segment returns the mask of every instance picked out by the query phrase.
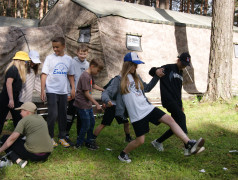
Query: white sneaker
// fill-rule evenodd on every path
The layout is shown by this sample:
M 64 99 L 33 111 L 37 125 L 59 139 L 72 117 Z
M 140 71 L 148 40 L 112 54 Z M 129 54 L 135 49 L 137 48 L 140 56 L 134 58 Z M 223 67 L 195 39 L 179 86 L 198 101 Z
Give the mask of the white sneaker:
M 0 168 L 6 167 L 7 166 L 11 166 L 13 164 L 12 161 L 7 159 L 6 161 L 0 161 Z
M 191 154 L 191 153 L 190 149 L 188 149 L 184 148 L 184 156 L 190 156 Z
M 52 141 L 53 147 L 57 147 L 58 145 L 54 140 L 52 137 Z
M 119 160 L 123 162 L 130 163 L 131 161 L 131 160 L 127 154 L 126 153 L 124 157 L 123 158 L 120 154 L 118 157 Z
M 163 144 L 158 142 L 155 140 L 150 143 L 154 146 L 154 148 L 161 152 L 163 152 L 164 151 Z

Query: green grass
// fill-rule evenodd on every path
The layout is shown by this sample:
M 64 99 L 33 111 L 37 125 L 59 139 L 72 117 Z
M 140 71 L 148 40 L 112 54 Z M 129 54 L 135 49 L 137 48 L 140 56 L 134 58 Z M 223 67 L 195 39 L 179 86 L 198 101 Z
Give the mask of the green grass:
M 113 122 L 111 126 L 104 129 L 97 139 L 100 149 L 96 151 L 91 151 L 84 148 L 77 150 L 70 148 L 67 149 L 60 146 L 54 149 L 53 153 L 46 162 L 35 163 L 30 162 L 23 170 L 15 164 L 10 167 L 0 169 L 0 179 L 144 179 L 183 179 L 187 180 L 194 179 L 238 179 L 238 153 L 229 153 L 229 150 L 238 150 L 238 118 L 236 106 L 237 99 L 234 99 L 227 103 L 201 103 L 189 101 L 184 101 L 185 112 L 187 116 L 187 124 L 190 138 L 197 139 L 202 136 L 206 141 L 205 145 L 206 149 L 202 154 L 186 157 L 183 156 L 183 145 L 181 141 L 174 136 L 164 142 L 165 153 L 158 152 L 151 146 L 150 142 L 161 135 L 168 129 L 165 125 L 161 125 L 157 126 L 151 125 L 150 133 L 146 135 L 145 144 L 129 154 L 133 162 L 129 164 L 121 163 L 117 158 L 118 154 L 126 145 L 124 138 L 123 126 Z M 72 139 L 76 140 L 75 123 L 71 131 Z M 5 128 L 5 132 L 11 130 L 11 122 Z M 96 119 L 96 126 L 101 122 L 101 119 Z M 198 171 L 205 168 L 205 174 Z M 130 127 L 133 136 L 135 137 L 132 127 Z M 113 149 L 111 151 L 105 150 L 107 148 Z M 222 170 L 225 166 L 228 170 Z

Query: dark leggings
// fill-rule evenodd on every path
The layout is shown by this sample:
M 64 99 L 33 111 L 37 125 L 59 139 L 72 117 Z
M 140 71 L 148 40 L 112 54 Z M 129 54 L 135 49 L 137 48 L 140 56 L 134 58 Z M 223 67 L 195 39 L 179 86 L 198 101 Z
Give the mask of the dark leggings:
M 16 160 L 20 158 L 21 159 L 35 161 L 43 161 L 47 159 L 50 154 L 51 153 L 47 153 L 44 155 L 37 155 L 26 150 L 24 146 L 25 141 L 20 138 L 22 137 L 19 137 L 9 148 L 4 151 L 7 153 L 9 153 L 8 158 L 14 162 L 16 162 Z M 4 144 L 7 139 L 8 139 L 9 135 L 4 135 L 1 139 L 1 140 Z
M 9 101 L 9 100 L 8 96 L 5 95 L 1 93 L 0 96 L 0 135 L 2 132 L 2 128 L 3 130 L 4 123 L 9 112 L 10 111 L 12 116 L 14 127 L 16 127 L 18 123 L 21 119 L 20 111 L 19 110 L 15 110 L 15 108 L 19 107 L 20 105 L 18 98 L 18 96 L 14 97 L 14 108 L 12 109 L 8 107 Z
M 186 117 L 183 111 L 182 112 L 182 107 L 176 104 L 177 103 L 174 103 L 170 104 L 171 105 L 164 107 L 168 110 L 167 111 L 171 113 L 171 115 L 176 122 L 186 134 L 188 133 L 186 123 Z M 156 140 L 160 143 L 161 143 L 173 135 L 173 131 L 170 129 L 166 131 L 161 137 Z

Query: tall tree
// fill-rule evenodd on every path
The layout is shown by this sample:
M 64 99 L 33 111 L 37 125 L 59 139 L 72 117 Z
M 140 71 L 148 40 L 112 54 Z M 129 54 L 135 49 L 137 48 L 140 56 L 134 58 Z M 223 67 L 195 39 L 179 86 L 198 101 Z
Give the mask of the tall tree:
M 203 6 L 204 0 L 201 0 L 201 2 L 200 13 L 202 16 L 203 12 Z
M 187 13 L 191 12 L 190 11 L 190 0 L 187 0 Z
M 39 13 L 39 19 L 42 19 L 44 15 L 44 0 L 40 0 L 40 4 Z
M 204 9 L 204 13 L 202 13 L 206 16 L 207 15 L 208 5 L 208 0 L 205 0 Z
M 194 14 L 194 0 L 191 0 L 191 13 Z
M 213 0 L 213 13 L 212 18 L 211 37 L 210 56 L 209 60 L 208 79 L 208 84 L 207 91 L 204 97 L 204 100 L 210 100 L 214 101 L 220 99 L 226 100 L 232 98 L 231 91 L 232 70 L 233 44 L 233 27 L 234 5 L 234 0 Z

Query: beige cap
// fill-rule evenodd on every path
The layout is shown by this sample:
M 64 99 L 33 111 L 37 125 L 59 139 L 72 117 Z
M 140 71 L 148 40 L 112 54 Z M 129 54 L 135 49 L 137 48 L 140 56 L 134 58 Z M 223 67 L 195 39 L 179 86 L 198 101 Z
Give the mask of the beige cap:
M 35 112 L 37 107 L 36 106 L 34 103 L 30 102 L 25 102 L 25 103 L 20 106 L 20 107 L 14 109 L 17 110 L 21 110 L 21 109 L 32 112 L 33 114 Z

